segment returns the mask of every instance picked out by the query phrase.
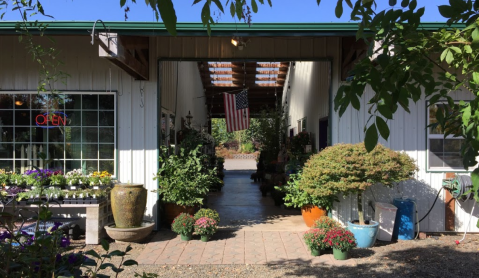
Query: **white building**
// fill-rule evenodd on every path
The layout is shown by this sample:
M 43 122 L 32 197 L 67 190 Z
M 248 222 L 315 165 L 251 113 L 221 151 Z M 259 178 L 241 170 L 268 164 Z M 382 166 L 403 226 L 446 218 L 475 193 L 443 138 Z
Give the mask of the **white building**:
M 194 125 L 201 126 L 207 122 L 207 115 L 221 116 L 221 96 L 213 97 L 226 89 L 205 87 L 205 80 L 215 84 L 216 76 L 204 76 L 201 65 L 206 62 L 240 64 L 262 63 L 279 64 L 287 70 L 284 77 L 279 74 L 262 79 L 281 85 L 271 90 L 258 91 L 252 103 L 268 102 L 281 97 L 289 110 L 290 135 L 304 130 L 315 134 L 316 150 L 328 144 L 361 142 L 364 138 L 363 127 L 368 116 L 366 103 L 371 92 L 367 91 L 364 95 L 360 112 L 350 108 L 341 119 L 332 109 L 332 100 L 355 56 L 361 55 L 362 47 L 354 41 L 356 23 L 295 24 L 255 24 L 250 27 L 242 24 L 218 24 L 213 28 L 212 37 L 208 37 L 201 24 L 178 24 L 178 37 L 170 37 L 162 24 L 134 22 L 104 22 L 109 29 L 107 37 L 102 29 L 92 45 L 88 31 L 92 31 L 94 22 L 51 22 L 46 32 L 56 40 L 55 48 L 62 50 L 59 57 L 65 64 L 60 68 L 69 74 L 65 84 L 58 83 L 54 86 L 62 92 L 67 100 L 64 105 L 54 106 L 56 111 L 68 114 L 68 123 L 64 125 L 65 135 L 40 127 L 33 119 L 47 111 L 48 107 L 45 97 L 37 95 L 39 75 L 38 67 L 17 37 L 13 22 L 0 22 L 0 115 L 3 135 L 0 145 L 0 168 L 9 167 L 22 170 L 22 161 L 36 159 L 32 148 L 41 148 L 58 161 L 57 166 L 66 170 L 81 168 L 110 171 L 122 182 L 143 183 L 149 191 L 146 215 L 154 220 L 158 218 L 157 194 L 152 192 L 158 185 L 152 178 L 158 167 L 158 145 L 174 141 L 175 131 L 179 130 L 186 115 L 191 112 Z M 433 204 L 446 172 L 464 172 L 451 161 L 444 161 L 439 151 L 429 149 L 430 145 L 450 145 L 454 154 L 456 139 L 444 139 L 436 134 L 428 134 L 428 110 L 424 99 L 410 106 L 411 114 L 399 109 L 389 124 L 391 135 L 389 141 L 381 143 L 395 150 L 405 151 L 416 160 L 420 170 L 416 181 L 401 184 L 398 189 L 390 190 L 375 188 L 366 192 L 366 200 L 391 202 L 393 197 L 405 196 L 417 199 L 418 214 L 420 219 Z M 472 202 L 461 203 L 453 200 L 451 205 L 446 205 L 446 191 L 443 190 L 429 216 L 420 225 L 421 231 L 464 231 L 468 225 Z M 343 222 L 355 217 L 356 198 L 348 197 L 336 205 L 333 215 Z M 245 43 L 241 49 L 230 44 L 233 34 Z M 469 231 L 479 232 L 476 224 L 479 208 L 472 218 Z M 465 100 L 472 98 L 468 93 L 456 92 L 454 99 Z M 432 30 L 439 28 L 442 24 L 425 24 L 425 28 Z M 232 74 L 230 78 L 233 87 L 242 82 Z M 368 207 L 367 214 L 373 216 L 372 210 Z M 268 87 L 257 82 L 256 87 Z M 105 47 L 98 46 L 101 40 Z

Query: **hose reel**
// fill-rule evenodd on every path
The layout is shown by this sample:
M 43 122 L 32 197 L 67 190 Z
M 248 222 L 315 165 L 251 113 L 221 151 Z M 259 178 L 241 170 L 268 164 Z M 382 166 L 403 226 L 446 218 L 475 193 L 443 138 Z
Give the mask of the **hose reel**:
M 472 187 L 472 180 L 470 176 L 464 175 L 456 175 L 456 177 L 452 179 L 444 179 L 443 182 L 442 186 L 450 192 L 453 198 L 458 200 L 462 202 L 464 202 L 467 200 L 473 199 L 474 195 L 474 192 L 470 192 L 467 194 L 464 193 L 468 192 Z

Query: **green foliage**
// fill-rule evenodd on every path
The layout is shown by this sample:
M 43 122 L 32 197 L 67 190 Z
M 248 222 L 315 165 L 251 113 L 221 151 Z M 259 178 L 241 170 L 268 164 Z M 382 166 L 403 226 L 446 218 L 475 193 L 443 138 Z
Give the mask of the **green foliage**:
M 305 164 L 300 182 L 300 188 L 308 194 L 317 197 L 326 197 L 342 193 L 343 195 L 354 194 L 358 194 L 358 208 L 360 223 L 364 223 L 362 207 L 362 192 L 374 184 L 381 184 L 384 186 L 391 187 L 402 181 L 408 180 L 413 178 L 418 169 L 413 159 L 406 154 L 401 152 L 397 152 L 378 144 L 373 151 L 368 152 L 365 147 L 363 142 L 356 144 L 339 144 L 332 146 L 326 148 L 319 153 L 312 156 L 309 161 Z
M 394 151 L 379 144 L 372 152 L 368 152 L 362 142 L 357 144 L 339 144 L 325 148 L 323 151 L 312 156 L 308 162 L 304 166 L 300 184 L 302 189 L 312 195 L 319 197 L 342 193 L 345 194 L 354 194 L 362 192 L 372 185 L 379 183 L 385 186 L 390 187 L 394 186 L 396 183 L 414 178 L 417 167 L 413 159 L 404 153 Z
M 194 229 L 196 234 L 201 235 L 213 235 L 218 229 L 218 222 L 215 220 L 211 218 L 206 217 L 202 217 L 198 219 L 197 219 L 194 225 Z
M 0 186 L 2 186 L 10 184 L 10 178 L 13 173 L 5 170 L 6 169 L 0 169 Z
M 290 175 L 290 179 L 286 185 L 282 186 L 275 186 L 275 189 L 286 194 L 284 198 L 285 204 L 287 206 L 292 206 L 296 208 L 302 208 L 303 206 L 314 205 L 325 209 L 329 211 L 332 209 L 334 201 L 338 201 L 337 197 L 334 195 L 323 196 L 313 195 L 304 190 L 302 186 L 301 187 L 302 173 Z
M 256 141 L 260 142 L 261 148 L 261 155 L 264 160 L 264 164 L 267 165 L 276 160 L 279 152 L 281 148 L 281 135 L 285 134 L 287 126 L 287 120 L 286 115 L 282 107 L 276 109 L 265 109 L 261 110 L 260 116 L 257 118 L 258 124 L 255 128 L 257 129 L 256 136 L 257 136 Z
M 212 126 L 212 135 L 215 140 L 215 143 L 217 146 L 226 142 L 233 139 L 235 134 L 231 132 L 227 132 L 226 122 L 224 118 L 214 118 L 211 120 Z
M 255 151 L 254 148 L 253 144 L 250 142 L 246 142 L 241 145 L 241 152 L 244 153 L 253 153 Z
M 312 228 L 316 228 L 323 229 L 327 231 L 333 228 L 340 227 L 341 227 L 340 223 L 333 219 L 327 216 L 321 216 L 319 219 L 315 220 L 314 224 L 312 227 Z
M 193 233 L 194 229 L 195 221 L 196 221 L 194 217 L 187 213 L 182 213 L 176 217 L 173 221 L 171 225 L 171 230 L 176 233 L 182 235 L 188 235 Z
M 200 152 L 201 145 L 187 152 L 182 148 L 179 154 L 173 154 L 169 155 L 167 147 L 162 146 L 160 149 L 160 158 L 159 156 L 160 167 L 154 179 L 158 179 L 158 192 L 164 202 L 173 203 L 182 206 L 192 206 L 203 203 L 204 198 L 208 192 L 211 186 L 219 181 L 216 175 L 216 168 L 212 169 L 207 168 L 203 162 L 209 158 Z
M 308 246 L 310 250 L 319 250 L 324 249 L 328 247 L 324 240 L 326 235 L 327 230 L 326 232 L 324 229 L 316 228 L 312 228 L 304 233 L 303 236 L 305 243 Z
M 331 229 L 326 233 L 326 234 L 324 238 L 325 243 L 329 246 L 340 250 L 344 252 L 349 251 L 358 245 L 355 238 L 352 232 L 344 228 L 340 227 L 336 227 Z
M 213 219 L 217 222 L 219 223 L 220 221 L 220 217 L 217 211 L 213 209 L 201 208 L 203 209 L 197 210 L 199 211 L 195 213 L 194 218 L 197 220 L 202 217 L 207 217 Z

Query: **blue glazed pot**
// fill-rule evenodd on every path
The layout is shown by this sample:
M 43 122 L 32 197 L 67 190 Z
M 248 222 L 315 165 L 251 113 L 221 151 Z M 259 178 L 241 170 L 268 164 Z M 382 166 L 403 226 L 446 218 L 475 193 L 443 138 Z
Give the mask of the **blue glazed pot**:
M 370 221 L 370 225 L 363 225 L 353 224 L 352 222 L 348 221 L 348 230 L 349 230 L 353 233 L 355 238 L 356 238 L 358 248 L 369 248 L 373 246 L 376 240 L 377 235 L 378 233 L 379 223 L 375 221 Z

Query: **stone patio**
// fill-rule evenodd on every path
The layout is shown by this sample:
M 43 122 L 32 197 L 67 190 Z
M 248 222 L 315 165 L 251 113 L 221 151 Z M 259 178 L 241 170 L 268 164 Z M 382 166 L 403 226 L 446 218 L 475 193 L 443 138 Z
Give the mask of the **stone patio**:
M 269 196 L 263 198 L 259 189 L 259 183 L 252 183 L 250 176 L 253 170 L 244 170 L 252 166 L 254 161 L 238 160 L 237 162 L 229 161 L 224 181 L 225 185 L 222 191 L 211 193 L 208 197 L 208 206 L 218 211 L 221 219 L 219 231 L 212 238 L 209 242 L 201 242 L 198 236 L 191 241 L 181 241 L 179 236 L 167 229 L 161 229 L 151 240 L 136 260 L 141 265 L 187 265 L 210 264 L 220 265 L 225 264 L 316 264 L 342 266 L 340 265 L 356 266 L 356 260 L 336 261 L 331 254 L 324 254 L 318 257 L 311 256 L 302 239 L 302 233 L 309 228 L 303 222 L 300 210 L 274 206 L 274 200 Z
M 209 242 L 201 242 L 198 236 L 190 241 L 181 241 L 179 236 L 168 230 L 160 230 L 147 245 L 143 251 L 136 259 L 140 265 L 186 265 L 209 264 L 219 265 L 224 264 L 310 264 L 314 265 L 357 266 L 355 259 L 343 261 L 335 260 L 330 252 L 317 257 L 311 256 L 301 237 L 302 232 L 280 231 L 218 231 Z

